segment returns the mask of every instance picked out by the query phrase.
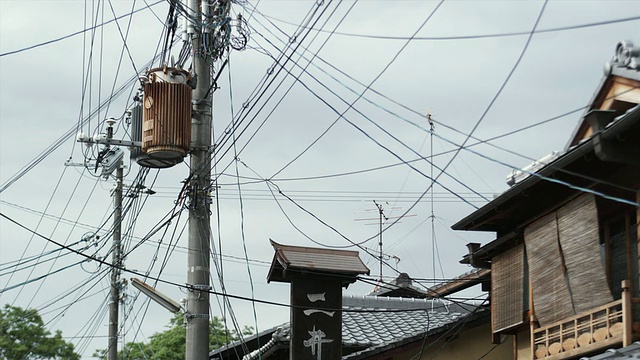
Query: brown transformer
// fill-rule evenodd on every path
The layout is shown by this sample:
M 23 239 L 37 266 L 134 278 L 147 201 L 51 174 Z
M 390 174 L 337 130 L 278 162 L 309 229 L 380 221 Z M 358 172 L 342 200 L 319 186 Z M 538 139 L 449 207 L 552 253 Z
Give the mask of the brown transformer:
M 192 88 L 186 83 L 190 78 L 189 73 L 183 69 L 163 67 L 148 70 L 148 81 L 144 84 L 142 138 L 142 151 L 151 158 L 178 163 L 186 156 L 190 149 L 191 125 L 191 104 Z

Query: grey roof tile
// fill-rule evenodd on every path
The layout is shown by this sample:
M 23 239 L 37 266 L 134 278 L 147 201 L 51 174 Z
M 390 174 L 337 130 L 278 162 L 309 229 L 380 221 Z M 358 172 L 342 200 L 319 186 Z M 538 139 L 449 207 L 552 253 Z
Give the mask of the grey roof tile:
M 470 310 L 458 305 L 451 305 L 445 306 L 440 300 L 375 297 L 370 296 L 362 297 L 351 297 L 345 296 L 343 300 L 343 309 L 356 311 L 342 311 L 342 345 L 368 348 L 374 348 L 426 333 L 454 323 L 472 313 Z M 290 337 L 290 327 L 288 323 L 270 330 L 275 333 L 278 328 L 277 342 L 288 342 Z M 260 350 L 255 350 L 250 354 L 257 356 L 267 350 L 264 345 Z M 271 347 L 275 345 L 276 341 L 270 341 L 266 346 Z M 238 344 L 233 343 L 224 348 L 237 346 Z M 469 305 L 470 309 L 479 305 Z M 250 356 L 246 359 L 255 359 Z
M 625 360 L 640 359 L 640 342 L 635 342 L 629 346 L 618 349 L 610 349 L 601 354 L 590 357 L 583 357 L 579 360 Z
M 343 341 L 348 340 L 350 345 L 368 346 L 388 343 L 431 330 L 456 321 L 469 312 L 459 307 L 454 308 L 460 312 L 447 310 L 438 300 L 408 299 L 396 299 L 371 297 L 353 298 L 345 297 L 342 304 L 345 309 L 359 310 L 364 312 L 343 312 Z M 396 312 L 395 310 L 407 310 L 402 312 Z M 357 343 L 353 344 L 353 339 L 357 340 Z M 386 310 L 394 310 L 389 312 L 383 312 Z M 365 312 L 369 309 L 373 312 Z

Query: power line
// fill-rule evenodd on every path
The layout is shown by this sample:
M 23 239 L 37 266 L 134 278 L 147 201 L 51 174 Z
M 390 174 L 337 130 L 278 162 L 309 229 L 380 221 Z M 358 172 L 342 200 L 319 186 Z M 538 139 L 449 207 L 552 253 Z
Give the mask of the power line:
M 14 224 L 28 231 L 41 238 L 58 246 L 83 257 L 97 262 L 108 267 L 112 267 L 117 269 L 134 275 L 143 276 L 161 283 L 182 288 L 186 288 L 188 290 L 195 290 L 192 285 L 187 284 L 187 285 L 173 282 L 141 273 L 139 271 L 128 269 L 119 265 L 113 264 L 98 258 L 91 256 L 69 247 L 43 235 L 36 232 L 21 224 L 15 220 L 0 212 L 0 217 L 2 217 Z M 254 301 L 257 303 L 282 307 L 292 308 L 292 305 L 285 304 L 272 301 L 257 299 L 252 300 L 251 298 L 242 296 L 222 293 L 208 290 L 211 295 L 226 297 L 233 299 L 248 301 Z M 340 310 L 346 312 L 394 312 L 417 311 L 424 311 L 424 309 L 401 309 L 397 310 L 391 309 L 367 310 L 345 309 L 332 309 L 335 310 Z M 325 310 L 333 310 L 331 309 L 322 309 Z M 207 290 L 199 290 L 203 292 Z
M 590 107 L 592 105 L 587 105 L 562 114 L 512 131 L 483 140 L 461 131 L 449 125 L 434 120 L 434 122 L 446 128 L 454 131 L 465 136 L 469 136 L 478 142 L 464 146 L 463 148 L 469 148 L 481 144 L 485 144 L 508 153 L 533 161 L 534 159 L 511 150 L 489 143 L 491 141 L 517 133 L 559 119 Z M 323 175 L 311 177 L 288 179 L 277 179 L 280 181 L 319 179 L 337 176 L 342 176 L 377 170 L 381 169 L 406 164 L 403 162 L 365 170 L 344 173 L 332 175 Z M 420 126 L 396 113 L 389 110 L 370 100 L 366 97 L 363 97 L 364 100 L 390 114 L 424 131 L 429 132 Z M 634 189 L 625 188 L 608 182 L 572 172 L 565 169 L 561 169 L 562 172 L 574 175 L 634 192 Z M 406 106 L 371 88 L 370 90 L 378 95 L 407 110 L 419 116 L 424 115 Z M 331 64 L 318 56 L 317 58 L 343 75 L 362 86 L 366 85 Z M 314 66 L 357 95 L 358 93 L 321 68 L 314 64 Z M 638 87 L 631 88 L 612 95 L 602 101 L 612 98 L 633 90 Z M 435 154 L 434 157 L 458 151 L 453 149 Z M 425 159 L 421 157 L 407 162 L 415 162 Z M 447 140 L 459 148 L 459 145 Z M 509 166 L 511 169 L 516 167 Z M 310 76 L 315 79 L 311 74 Z
M 34 278 L 30 278 L 22 282 L 0 289 L 0 294 L 31 283 L 41 280 L 45 279 L 49 276 L 54 275 L 58 273 L 76 266 L 85 261 L 84 259 L 83 261 L 74 263 L 55 270 L 50 270 L 45 274 Z
M 19 49 L 6 52 L 0 54 L 0 57 L 11 55 L 23 52 L 29 50 L 37 48 L 54 43 L 91 31 L 95 30 L 99 28 L 123 18 L 127 17 L 163 2 L 165 0 L 160 0 L 151 4 L 139 9 L 132 12 L 110 20 L 76 32 L 57 38 L 40 43 L 32 45 Z
M 436 178 L 439 178 L 452 163 L 478 127 L 482 122 L 504 89 L 523 58 L 528 48 L 534 33 L 543 14 L 547 4 L 548 0 L 545 1 L 539 13 L 527 40 L 518 58 L 509 73 L 496 93 L 488 105 L 463 142 L 446 164 L 443 169 L 439 170 L 440 172 Z
M 401 161 L 405 165 L 406 165 L 424 177 L 430 180 L 434 180 L 427 175 L 403 159 L 388 147 L 384 145 L 374 138 L 364 130 L 346 117 L 345 114 L 346 110 L 341 113 L 333 106 L 320 96 L 307 85 L 298 78 L 294 76 L 295 80 L 303 86 L 307 90 L 335 113 L 338 114 L 338 118 L 328 127 L 330 128 L 336 124 L 338 120 L 343 119 L 366 137 L 372 141 L 377 145 Z M 346 102 L 345 100 L 312 75 L 308 73 L 306 73 L 317 82 L 352 108 L 359 114 L 380 129 L 386 134 L 390 136 L 404 146 L 406 145 L 390 133 L 378 125 L 367 116 L 357 109 L 352 107 L 355 102 L 363 96 L 365 90 L 359 94 L 359 98 L 351 103 Z M 451 190 L 446 186 L 436 181 L 434 182 L 439 185 L 461 200 L 474 208 L 478 208 L 478 207 L 458 195 L 457 192 Z M 449 174 L 445 172 L 445 174 L 473 192 L 473 190 L 465 184 Z M 311 147 L 315 142 L 315 141 L 303 151 L 303 153 Z M 329 129 L 328 129 L 319 136 L 321 137 L 325 135 Z M 291 162 L 284 167 L 288 166 L 300 156 L 301 154 Z M 424 156 L 420 160 L 425 160 L 430 163 Z M 288 70 L 284 70 L 290 75 L 293 76 Z M 378 75 L 382 75 L 384 71 Z M 396 54 L 396 58 L 399 54 L 399 53 Z M 391 63 L 386 66 L 388 67 Z M 280 170 L 281 172 L 284 168 Z
M 388 151 L 393 155 L 402 160 L 399 156 L 389 149 L 380 143 L 365 132 L 359 127 L 345 117 L 344 118 L 344 114 L 348 109 L 341 114 L 332 106 L 329 103 L 319 96 L 305 84 L 296 76 L 294 76 L 295 80 L 301 84 L 309 91 L 327 106 L 339 115 L 338 119 L 336 119 L 332 125 L 336 123 L 340 118 L 342 118 L 361 132 L 366 136 L 373 141 L 379 146 Z M 328 88 L 314 77 L 309 74 L 315 80 L 322 85 L 339 98 L 342 99 L 341 97 L 336 94 L 332 90 Z M 368 87 L 358 96 L 360 97 L 350 104 L 349 103 L 349 108 L 351 108 L 355 102 L 363 96 L 366 91 Z M 392 60 L 378 76 L 378 79 L 390 65 L 394 61 Z M 417 169 L 410 165 L 409 166 L 413 169 L 420 173 L 422 175 L 428 178 L 428 176 Z M 463 198 L 459 197 L 462 201 L 466 202 L 473 207 L 477 208 L 477 207 Z M 359 114 L 363 116 L 373 123 L 368 117 L 360 112 L 361 111 L 356 110 Z M 395 55 L 394 60 L 398 56 L 404 47 Z M 449 190 L 445 185 L 439 184 L 445 189 Z M 285 69 L 289 75 L 293 76 L 290 71 Z M 390 133 L 385 131 L 387 134 L 395 139 Z M 422 28 L 426 23 L 426 21 L 419 27 Z M 456 192 L 450 191 L 453 194 L 457 196 Z M 284 65 L 281 65 L 280 69 L 284 69 Z M 377 78 L 368 86 L 370 87 Z M 271 42 L 265 38 L 270 44 Z M 327 132 L 325 131 L 321 136 Z M 459 181 L 454 178 L 454 180 Z M 247 146 L 245 143 L 245 147 Z M 463 184 L 465 187 L 467 186 Z M 398 139 L 395 140 L 399 141 Z
M 92 110 L 89 114 L 80 120 L 78 124 L 74 125 L 51 144 L 46 147 L 43 151 L 32 160 L 21 168 L 19 171 L 3 183 L 0 187 L 0 194 L 21 178 L 34 168 L 48 156 L 61 146 L 63 143 L 76 134 L 79 127 L 89 122 L 91 118 L 95 116 L 102 108 L 118 97 L 130 86 L 138 79 L 139 74 L 135 74 L 125 82 L 115 91 L 111 97 L 103 101 L 97 108 Z M 149 67 L 158 58 L 157 54 L 151 61 L 145 64 L 144 68 Z
M 428 36 L 430 37 L 419 36 L 413 37 L 414 40 L 423 41 L 442 41 L 465 40 L 494 38 L 509 37 L 528 35 L 532 32 L 529 31 L 523 31 L 519 32 L 500 33 L 488 34 L 477 34 L 454 36 Z M 607 25 L 632 21 L 640 20 L 640 16 L 629 17 L 603 21 L 583 24 L 543 29 L 537 30 L 533 33 L 537 34 L 559 32 Z M 335 32 L 336 35 L 351 37 L 376 39 L 385 40 L 408 40 L 407 36 L 396 36 L 352 33 L 344 32 Z M 291 24 L 293 23 L 257 11 L 256 12 L 264 17 L 286 24 Z M 319 32 L 329 32 L 326 30 L 313 28 L 312 30 Z
M 272 176 L 269 178 L 273 178 L 301 156 L 322 137 L 327 133 L 332 126 L 336 124 L 339 119 L 343 119 L 381 147 L 402 161 L 403 159 L 388 148 L 374 139 L 351 121 L 344 116 L 347 111 L 352 108 L 358 113 L 379 129 L 402 145 L 413 151 L 412 149 L 406 146 L 406 144 L 381 127 L 360 111 L 353 107 L 353 106 L 361 97 L 368 101 L 363 95 L 386 70 L 399 55 L 409 42 L 407 42 L 396 54 L 393 58 L 382 71 L 370 84 L 366 85 L 364 90 L 359 93 L 350 89 L 350 90 L 359 97 L 351 103 L 348 102 L 338 95 L 325 84 L 306 71 L 306 67 L 301 69 L 322 86 L 349 106 L 346 110 L 340 113 L 326 101 L 319 96 L 304 83 L 299 78 L 299 76 L 294 76 L 295 80 L 301 84 L 322 102 L 339 115 L 337 119 L 313 142 L 305 150 Z M 476 192 L 465 184 L 446 172 L 445 174 L 466 188 L 481 196 Z M 419 173 L 423 176 L 429 178 L 428 176 L 409 164 L 403 161 L 403 163 Z M 416 33 L 426 24 L 426 20 L 416 32 Z M 263 36 L 264 39 L 277 49 L 270 41 Z M 473 207 L 477 207 L 471 203 L 466 202 Z M 439 183 L 444 188 L 448 190 L 450 189 Z M 291 72 L 287 70 L 287 73 L 292 76 Z M 459 199 L 465 201 L 464 197 Z M 456 195 L 456 193 L 451 191 L 452 194 Z M 312 60 L 307 60 L 310 64 Z M 427 160 L 430 164 L 434 164 L 428 160 Z M 282 31 L 274 25 L 278 30 Z M 347 86 L 341 83 L 344 86 L 348 88 Z
M 520 154 L 514 151 L 489 143 L 489 141 L 516 133 L 538 125 L 560 118 L 589 107 L 588 105 L 578 109 L 537 123 L 514 131 L 485 140 L 481 140 L 475 137 L 471 134 L 467 134 L 445 123 L 437 123 L 440 125 L 463 135 L 471 137 L 471 138 L 479 141 L 466 147 L 474 146 L 478 144 L 483 143 L 508 153 L 516 155 L 532 161 L 536 160 Z M 393 116 L 401 119 L 415 126 L 424 131 L 429 131 L 424 129 L 420 126 L 385 108 L 363 96 L 364 100 L 379 108 Z M 362 86 L 367 86 L 347 73 L 337 68 L 330 63 L 318 56 L 317 58 L 335 70 Z M 422 114 L 406 106 L 371 88 L 371 91 L 415 114 L 422 117 Z M 606 182 L 602 180 L 561 169 L 560 171 L 581 177 L 601 183 L 621 188 L 619 185 Z M 332 78 L 340 84 L 355 94 L 360 95 L 355 91 L 318 66 L 314 64 L 314 66 Z M 457 150 L 452 150 L 448 151 L 442 152 L 437 156 L 447 153 L 459 151 Z M 275 28 L 282 32 L 277 26 L 268 20 Z M 459 148 L 460 146 L 450 141 L 447 141 Z M 636 191 L 633 189 L 624 188 L 634 193 Z M 623 93 L 633 90 L 629 89 L 621 92 Z M 610 96 L 610 98 L 620 95 L 620 94 Z M 509 166 L 512 169 L 517 167 Z M 419 157 L 416 161 L 420 160 Z
M 282 71 L 289 62 L 298 49 L 309 35 L 309 30 L 299 39 L 302 33 L 297 31 L 290 37 L 290 41 L 286 43 L 285 49 L 281 50 L 278 57 L 267 71 L 267 73 L 245 102 L 242 109 L 236 116 L 239 120 L 233 120 L 230 126 L 238 128 L 244 122 L 273 83 Z M 231 129 L 227 129 L 219 140 L 215 142 L 216 146 L 214 150 L 215 156 L 224 157 L 232 148 L 232 146 L 226 146 L 227 142 L 231 140 Z M 272 98 L 283 83 L 285 79 L 282 79 L 273 91 L 259 108 L 240 133 L 236 135 L 236 139 L 242 136 L 249 126 L 256 118 Z M 313 20 L 313 16 L 307 15 L 303 21 L 303 24 L 308 24 Z M 314 26 L 320 19 L 328 8 L 328 5 L 313 22 Z M 295 42 L 296 46 L 292 50 L 289 56 L 287 52 Z M 316 9 L 312 8 L 314 15 L 321 3 L 316 3 Z M 225 146 L 226 149 L 220 156 L 221 148 Z M 216 167 L 220 160 L 218 160 L 212 165 Z M 223 171 L 234 163 L 232 161 Z M 277 71 L 275 71 L 276 65 L 279 65 Z M 284 62 L 281 62 L 282 58 L 286 58 Z M 266 82 L 270 76 L 272 80 Z M 294 64 L 298 63 L 294 60 Z
M 257 134 L 260 129 L 264 124 L 268 120 L 290 92 L 296 84 L 296 82 L 300 82 L 300 78 L 304 73 L 308 74 L 307 68 L 312 64 L 314 59 L 316 58 L 332 37 L 332 33 L 341 26 L 341 25 L 354 8 L 358 1 L 356 0 L 342 16 L 333 28 L 332 32 L 324 40 L 317 50 L 314 52 L 310 60 L 304 57 L 304 53 L 310 51 L 308 46 L 301 46 L 303 50 L 299 55 L 297 61 L 294 61 L 294 65 L 301 69 L 300 73 L 295 76 L 289 71 L 286 72 L 296 79 L 291 84 L 266 116 L 260 125 L 251 136 L 241 150 L 241 153 L 247 145 Z M 339 4 L 334 9 L 322 26 L 321 29 L 325 26 L 338 9 Z M 300 59 L 305 59 L 308 63 L 303 67 L 298 64 Z M 270 55 L 276 64 L 280 65 L 278 59 Z M 318 32 L 311 41 L 312 44 L 319 34 Z M 283 56 L 285 51 L 276 48 Z M 283 30 L 278 29 L 281 33 L 286 34 Z M 283 78 L 278 87 L 285 81 Z M 278 174 L 279 172 L 270 177 L 272 178 Z M 259 32 L 257 34 L 264 38 Z M 319 140 L 319 139 L 312 143 L 312 145 Z M 272 32 L 268 30 L 271 34 L 275 36 Z M 280 66 L 284 68 L 284 64 Z M 272 45 L 270 41 L 266 40 Z M 294 51 L 297 51 L 297 47 Z
M 162 241 L 150 239 L 158 230 L 157 226 L 164 227 L 174 220 L 175 216 L 163 221 L 162 225 L 156 225 L 143 237 L 132 237 L 127 231 L 124 235 L 125 238 L 135 238 L 139 240 L 125 255 L 129 255 L 141 245 L 150 246 L 155 246 L 168 247 L 171 245 L 164 244 Z M 79 225 L 87 230 L 91 230 L 95 233 L 101 229 L 84 223 L 76 222 L 65 218 L 54 216 L 2 200 L 0 202 L 10 206 L 48 218 L 52 218 L 68 224 Z M 20 260 L 16 260 L 0 263 L 0 271 L 4 271 L 11 267 L 18 265 L 22 265 L 33 261 L 37 258 L 45 256 L 63 250 L 59 248 L 47 252 Z M 220 255 L 228 260 L 225 261 L 235 262 L 231 260 L 245 261 L 244 257 L 225 254 Z M 181 246 L 176 243 L 172 246 L 185 254 L 189 249 L 187 246 Z M 271 262 L 255 259 L 248 260 L 256 265 L 267 265 Z M 141 211 L 135 210 L 128 213 L 139 215 Z M 73 246 L 87 240 L 83 239 L 68 246 Z M 137 217 L 129 221 L 130 224 L 136 224 Z M 100 235 L 106 238 L 108 235 Z

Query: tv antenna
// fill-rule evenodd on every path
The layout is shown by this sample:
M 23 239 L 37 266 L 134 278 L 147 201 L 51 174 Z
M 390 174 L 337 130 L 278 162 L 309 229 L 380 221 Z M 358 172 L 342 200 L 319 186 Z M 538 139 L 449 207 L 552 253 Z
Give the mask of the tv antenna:
M 379 282 L 381 283 L 383 279 L 383 264 L 384 260 L 383 245 L 383 239 L 384 225 L 385 221 L 392 219 L 401 219 L 407 217 L 416 216 L 415 214 L 398 216 L 387 216 L 385 213 L 385 209 L 383 204 L 375 200 L 372 201 L 376 207 L 375 209 L 365 209 L 366 212 L 374 211 L 378 212 L 378 218 L 357 218 L 353 220 L 358 221 L 366 221 L 377 220 L 377 223 L 368 223 L 364 225 L 378 225 L 379 227 L 378 237 L 379 255 Z M 397 256 L 387 255 L 388 258 L 396 259 L 396 266 L 400 259 Z M 399 207 L 391 207 L 390 210 L 399 210 Z M 395 220 L 393 224 L 401 222 L 399 220 Z M 389 205 L 389 203 L 385 201 L 384 204 Z

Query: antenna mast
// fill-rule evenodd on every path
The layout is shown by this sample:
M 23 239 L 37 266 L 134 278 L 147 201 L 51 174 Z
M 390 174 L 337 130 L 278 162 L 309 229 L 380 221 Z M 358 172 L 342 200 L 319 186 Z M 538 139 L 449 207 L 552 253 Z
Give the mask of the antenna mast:
M 379 270 L 379 282 L 382 283 L 383 279 L 383 221 L 388 218 L 384 215 L 384 209 L 382 204 L 378 204 L 374 199 L 373 201 L 377 208 L 379 213 Z
M 434 198 L 434 188 L 435 184 L 434 175 L 434 167 L 433 163 L 434 161 L 433 154 L 434 156 L 433 145 L 433 136 L 435 128 L 434 123 L 431 117 L 429 110 L 427 108 L 427 112 L 426 116 L 430 127 L 430 157 L 431 159 L 430 176 L 432 180 L 430 195 L 430 208 L 431 212 L 430 216 L 431 222 L 432 252 L 432 262 L 433 274 L 434 280 L 436 277 L 436 248 L 435 231 Z

